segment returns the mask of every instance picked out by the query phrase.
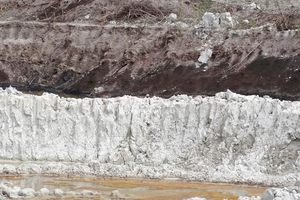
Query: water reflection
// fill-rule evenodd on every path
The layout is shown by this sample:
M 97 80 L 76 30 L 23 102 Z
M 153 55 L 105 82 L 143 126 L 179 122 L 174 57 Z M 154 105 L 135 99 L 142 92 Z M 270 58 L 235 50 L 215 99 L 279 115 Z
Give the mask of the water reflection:
M 240 196 L 261 196 L 266 189 L 267 188 L 262 188 L 245 186 L 218 184 L 207 184 L 186 182 L 170 180 L 156 180 L 134 179 L 105 179 L 101 178 L 79 179 L 74 179 L 54 177 L 34 176 L 17 177 L 11 176 L 0 177 L 0 182 L 9 182 L 22 188 L 32 188 L 37 191 L 44 187 L 48 188 L 52 192 L 57 188 L 59 188 L 65 192 L 72 191 L 78 192 L 84 190 L 91 190 L 96 191 L 108 196 L 114 190 L 118 190 L 125 198 L 149 200 L 152 199 L 183 199 L 197 196 L 207 198 L 207 200 L 222 199 L 236 199 Z

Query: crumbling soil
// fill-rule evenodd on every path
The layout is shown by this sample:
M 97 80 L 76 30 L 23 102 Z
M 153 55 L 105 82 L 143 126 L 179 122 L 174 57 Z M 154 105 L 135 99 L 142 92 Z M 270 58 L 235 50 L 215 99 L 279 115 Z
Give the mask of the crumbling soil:
M 257 10 L 242 9 L 251 1 L 209 1 L 179 0 L 141 1 L 135 0 L 122 2 L 114 0 L 63 0 L 40 0 L 23 1 L 1 0 L 0 5 L 1 18 L 0 25 L 0 86 L 5 87 L 11 85 L 23 90 L 36 90 L 69 93 L 87 96 L 107 97 L 127 95 L 146 96 L 144 95 L 167 97 L 178 94 L 199 95 L 211 95 L 228 89 L 243 94 L 267 95 L 281 99 L 300 100 L 300 76 L 299 72 L 300 64 L 300 4 L 297 0 L 269 2 L 265 1 L 257 2 L 261 9 Z M 207 29 L 200 26 L 202 17 L 206 11 L 213 12 L 230 12 L 235 22 L 234 27 L 227 29 Z M 199 63 L 198 59 L 202 51 L 208 48 L 214 53 L 207 63 Z M 177 14 L 177 20 L 167 17 L 172 13 Z M 249 23 L 242 22 L 247 19 Z

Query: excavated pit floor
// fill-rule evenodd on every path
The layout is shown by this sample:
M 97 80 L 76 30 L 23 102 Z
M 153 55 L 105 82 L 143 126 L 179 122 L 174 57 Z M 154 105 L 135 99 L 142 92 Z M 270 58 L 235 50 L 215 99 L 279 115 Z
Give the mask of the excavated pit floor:
M 58 188 L 65 192 L 73 191 L 78 192 L 85 190 L 90 190 L 100 192 L 102 193 L 101 197 L 84 197 L 87 199 L 102 199 L 109 198 L 112 191 L 117 190 L 121 193 L 122 199 L 143 200 L 163 200 L 170 200 L 183 199 L 195 197 L 202 197 L 208 200 L 226 199 L 231 200 L 236 200 L 240 196 L 262 196 L 267 187 L 241 185 L 227 184 L 211 184 L 206 183 L 181 181 L 177 179 L 166 179 L 162 180 L 148 179 L 128 179 L 110 178 L 92 177 L 76 178 L 52 176 L 30 175 L 21 175 L 17 176 L 9 175 L 8 176 L 2 175 L 0 178 L 0 182 L 8 183 L 23 188 L 31 188 L 37 191 L 43 188 L 47 188 L 51 192 Z M 7 164 L 17 167 L 22 164 L 35 164 L 42 165 L 46 162 L 30 161 L 18 161 L 0 160 L 0 164 Z M 67 162 L 60 162 L 65 165 L 72 165 L 75 163 Z M 55 197 L 44 197 L 41 199 L 55 199 Z M 74 199 L 85 199 L 82 197 L 71 197 Z M 67 196 L 62 199 L 70 199 Z
M 102 193 L 101 198 L 109 197 L 112 191 L 118 190 L 122 196 L 123 199 L 144 199 L 142 200 L 151 199 L 168 199 L 172 200 L 179 199 L 184 199 L 194 197 L 202 197 L 208 200 L 223 199 L 234 200 L 238 199 L 238 196 L 262 196 L 266 188 L 240 185 L 216 184 L 209 184 L 193 182 L 186 182 L 169 179 L 170 180 L 158 180 L 136 179 L 114 179 L 92 178 L 76 179 L 56 177 L 32 176 L 1 176 L 0 181 L 5 182 L 9 182 L 16 186 L 23 188 L 34 188 L 36 191 L 44 187 L 49 189 L 52 193 L 57 187 L 65 192 L 72 191 L 79 192 L 83 190 L 90 190 L 100 192 Z

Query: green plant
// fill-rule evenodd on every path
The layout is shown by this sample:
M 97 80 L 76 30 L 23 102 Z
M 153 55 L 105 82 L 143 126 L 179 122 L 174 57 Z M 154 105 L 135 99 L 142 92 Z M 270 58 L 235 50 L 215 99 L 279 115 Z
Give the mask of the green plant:
M 179 16 L 181 23 L 183 20 L 183 11 L 181 2 L 180 1 L 179 8 Z
M 237 23 L 235 23 L 235 29 L 237 30 L 238 29 L 242 29 L 243 21 L 243 19 L 239 19 Z
M 274 2 L 275 7 L 279 7 L 279 2 L 280 1 L 276 0 Z
M 256 21 L 253 19 L 251 19 L 251 25 L 254 29 L 256 26 Z
M 300 28 L 299 19 L 296 19 L 295 23 L 297 28 L 297 32 L 300 37 Z
M 227 6 L 228 5 L 224 4 L 224 9 L 226 13 L 227 11 Z
M 53 17 L 53 21 L 55 24 L 56 20 L 56 16 L 54 11 Z
M 269 6 L 269 0 L 265 0 L 265 7 L 268 8 Z
M 198 11 L 202 11 L 202 2 L 200 0 L 197 6 Z
M 77 18 L 77 10 L 75 10 L 75 14 L 74 15 L 76 21 Z
M 62 22 L 64 22 L 64 10 L 62 8 Z
M 112 20 L 115 21 L 115 14 L 112 14 Z
M 179 28 L 178 26 L 176 34 L 179 38 L 180 37 L 182 36 L 182 31 L 181 24 L 179 24 Z
M 204 4 L 205 12 L 212 7 L 212 2 L 208 0 L 209 1 L 205 1 Z
M 151 21 L 147 18 L 145 19 L 144 20 L 144 26 L 150 25 L 149 26 L 151 25 Z
M 202 14 L 202 2 L 199 0 L 199 2 L 196 8 L 194 8 L 194 10 L 196 14 L 196 18 L 201 18 Z

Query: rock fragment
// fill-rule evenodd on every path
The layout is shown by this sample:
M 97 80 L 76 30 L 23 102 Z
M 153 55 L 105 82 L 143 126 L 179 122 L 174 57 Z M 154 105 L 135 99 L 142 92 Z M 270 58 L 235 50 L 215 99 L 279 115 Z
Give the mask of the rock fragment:
M 110 197 L 116 198 L 120 198 L 121 196 L 120 192 L 117 190 L 115 190 L 111 192 Z
M 17 174 L 40 174 L 42 170 L 41 166 L 37 164 L 23 164 L 19 165 L 16 169 Z
M 290 190 L 286 188 L 270 188 L 265 191 L 263 195 L 262 200 L 274 200 L 272 199 L 281 200 L 299 200 L 300 198 L 300 194 L 295 190 Z
M 3 164 L 3 173 L 6 174 L 15 174 L 16 172 L 16 167 L 14 166 L 5 164 L 4 166 Z
M 21 188 L 16 186 L 12 187 L 7 186 L 1 182 L 0 187 L 0 192 L 2 189 L 2 195 L 7 197 L 13 199 L 19 198 L 19 193 L 21 189 Z
M 55 189 L 53 193 L 54 193 L 54 195 L 58 197 L 62 197 L 64 193 L 61 189 Z
M 219 22 L 215 20 L 217 20 L 217 19 L 213 13 L 207 12 L 203 15 L 202 19 L 204 24 L 205 29 L 206 28 L 215 28 L 217 24 L 218 27 Z
M 37 193 L 38 196 L 48 196 L 52 193 L 46 188 L 41 188 Z
M 19 196 L 30 198 L 34 197 L 36 192 L 35 191 L 34 189 L 30 188 L 24 188 L 26 189 L 21 189 L 19 192 Z
M 69 191 L 65 193 L 67 194 L 65 195 L 70 196 L 76 196 L 78 194 L 74 191 Z
M 97 193 L 90 190 L 83 190 L 80 194 L 83 196 L 93 196 L 97 194 Z
M 211 58 L 212 54 L 212 50 L 210 49 L 204 49 L 206 50 L 202 51 L 200 57 L 198 59 L 199 62 L 202 63 L 207 63 L 207 61 Z
M 45 163 L 42 167 L 42 173 L 47 174 L 60 174 L 66 170 L 67 166 L 64 165 L 60 163 Z
M 218 28 L 232 28 L 234 25 L 234 23 L 230 13 L 229 12 L 221 13 L 222 14 L 218 13 L 214 14 L 209 12 L 206 12 L 203 16 L 202 18 L 203 22 L 205 28 L 209 29 Z
M 220 18 L 220 26 L 223 28 L 232 28 L 234 25 L 233 20 L 230 13 L 228 12 L 224 12 L 226 13 L 221 13 Z
M 256 10 L 260 10 L 261 9 L 260 6 L 259 6 L 255 3 L 254 2 L 248 5 L 243 6 L 243 9 Z
M 177 19 L 177 15 L 175 13 L 171 13 L 168 17 L 168 19 L 172 21 L 176 21 Z
M 258 196 L 258 197 L 253 196 L 251 197 L 241 196 L 237 199 L 240 200 L 261 200 L 262 198 Z

